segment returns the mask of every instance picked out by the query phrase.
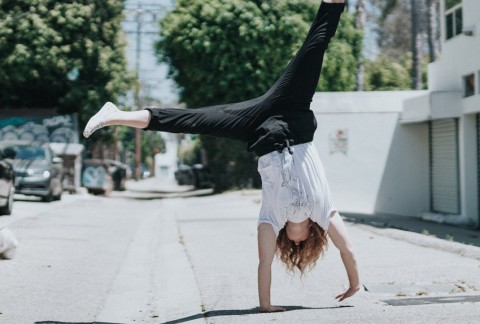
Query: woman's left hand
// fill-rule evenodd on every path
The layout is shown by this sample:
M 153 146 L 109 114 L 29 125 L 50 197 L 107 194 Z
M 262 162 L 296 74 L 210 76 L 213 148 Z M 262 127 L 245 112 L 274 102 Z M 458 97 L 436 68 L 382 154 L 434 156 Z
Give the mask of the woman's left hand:
M 360 287 L 355 287 L 357 288 L 350 288 L 344 292 L 336 296 L 335 299 L 338 299 L 339 302 L 344 300 L 345 299 L 350 297 L 357 293 L 360 289 Z

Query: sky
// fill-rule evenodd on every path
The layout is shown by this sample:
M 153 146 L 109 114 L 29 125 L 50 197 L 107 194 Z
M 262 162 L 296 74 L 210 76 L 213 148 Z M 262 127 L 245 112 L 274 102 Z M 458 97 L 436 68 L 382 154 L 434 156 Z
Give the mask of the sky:
M 176 104 L 178 100 L 178 93 L 177 88 L 174 82 L 167 78 L 168 70 L 168 66 L 157 62 L 154 50 L 154 43 L 158 38 L 158 27 L 159 21 L 165 13 L 174 6 L 174 0 L 126 0 L 125 19 L 122 25 L 127 38 L 127 44 L 126 55 L 130 70 L 134 72 L 137 62 L 137 26 L 136 17 L 139 16 L 141 20 L 140 49 L 138 57 L 139 75 L 141 82 L 141 97 L 151 98 L 163 105 Z M 127 102 L 133 102 L 133 92 L 127 97 Z M 151 101 L 142 104 L 142 106 L 148 105 Z
M 127 37 L 127 46 L 126 55 L 130 70 L 134 72 L 137 61 L 137 28 L 136 17 L 139 16 L 141 20 L 140 49 L 138 57 L 139 73 L 139 77 L 141 81 L 141 98 L 145 97 L 154 99 L 140 104 L 143 106 L 156 102 L 166 107 L 177 105 L 178 99 L 178 89 L 174 81 L 167 78 L 168 72 L 168 66 L 157 62 L 154 50 L 154 43 L 158 38 L 158 29 L 159 21 L 166 12 L 174 7 L 175 0 L 126 0 L 125 19 L 122 25 Z M 373 58 L 378 54 L 378 50 L 374 35 L 373 25 L 367 23 L 364 54 L 368 58 Z M 126 98 L 126 105 L 133 105 L 133 91 Z M 350 10 L 353 12 L 356 6 L 357 0 L 350 0 Z M 373 8 L 367 6 L 367 11 L 372 12 Z

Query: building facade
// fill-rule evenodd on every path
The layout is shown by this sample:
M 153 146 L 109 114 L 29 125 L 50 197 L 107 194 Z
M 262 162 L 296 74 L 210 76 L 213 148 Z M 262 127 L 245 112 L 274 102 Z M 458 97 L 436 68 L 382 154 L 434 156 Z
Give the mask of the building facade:
M 435 221 L 470 227 L 479 227 L 480 221 L 480 58 L 480 0 L 441 0 L 441 57 L 428 68 L 429 90 L 423 91 L 316 93 L 312 104 L 318 123 L 315 142 L 322 159 L 337 207 L 340 211 L 367 214 L 377 213 L 413 216 Z
M 419 217 L 429 209 L 428 183 L 429 173 L 428 126 L 422 123 L 406 126 L 399 123 L 404 101 L 427 93 L 427 91 L 381 91 L 376 92 L 347 92 L 315 93 L 312 105 L 318 125 L 314 140 L 326 172 L 336 206 L 342 212 L 369 214 L 380 213 Z
M 441 0 L 441 56 L 436 62 L 429 64 L 428 72 L 429 88 L 428 93 L 405 101 L 401 121 L 404 126 L 420 124 L 428 126 L 429 172 L 429 211 L 424 213 L 422 217 L 443 222 L 475 227 L 479 225 L 479 174 L 480 100 L 480 88 L 479 84 L 480 72 L 480 0 Z

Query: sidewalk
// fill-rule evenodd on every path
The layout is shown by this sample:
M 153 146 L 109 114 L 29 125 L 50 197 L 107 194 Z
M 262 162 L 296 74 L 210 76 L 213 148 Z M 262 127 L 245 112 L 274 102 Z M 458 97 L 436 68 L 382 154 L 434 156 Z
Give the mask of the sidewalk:
M 128 180 L 126 184 L 126 191 L 112 191 L 109 195 L 109 197 L 116 198 L 125 198 L 145 200 L 186 197 L 208 195 L 213 193 L 213 189 L 196 189 L 192 186 L 181 186 L 173 181 L 164 181 L 154 177 L 143 179 L 138 181 L 132 180 Z
M 443 224 L 425 220 L 417 217 L 411 217 L 394 215 L 380 214 L 369 215 L 349 213 L 343 213 L 342 215 L 347 221 L 371 226 L 375 228 L 385 228 L 396 229 L 425 235 L 439 238 L 448 241 L 461 243 L 478 247 L 480 247 L 480 229 L 478 230 L 460 227 L 447 224 Z

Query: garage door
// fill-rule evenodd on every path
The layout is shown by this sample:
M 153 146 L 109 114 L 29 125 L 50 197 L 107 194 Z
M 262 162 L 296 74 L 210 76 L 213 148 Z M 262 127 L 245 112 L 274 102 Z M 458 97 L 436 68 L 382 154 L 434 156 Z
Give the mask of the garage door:
M 443 119 L 430 122 L 430 164 L 431 208 L 433 212 L 452 214 L 460 214 L 460 201 L 458 155 L 458 119 Z
M 477 114 L 477 168 L 477 176 L 478 186 L 477 190 L 478 194 L 478 204 L 479 209 L 478 213 L 479 217 L 479 227 L 480 225 L 480 114 Z

